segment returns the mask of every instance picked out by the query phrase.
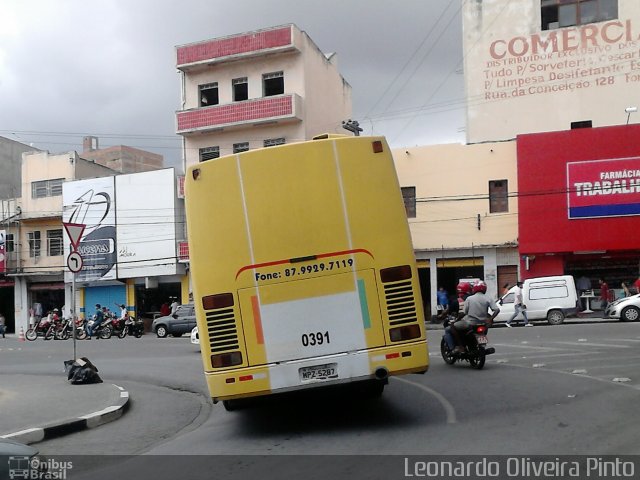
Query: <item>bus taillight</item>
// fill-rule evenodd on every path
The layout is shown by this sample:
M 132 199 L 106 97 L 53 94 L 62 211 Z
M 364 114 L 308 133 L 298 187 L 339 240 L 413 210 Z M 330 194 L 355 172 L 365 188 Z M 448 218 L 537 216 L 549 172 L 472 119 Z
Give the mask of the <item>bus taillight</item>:
M 232 293 L 225 293 L 223 294 L 211 295 L 203 297 L 202 300 L 203 308 L 206 310 L 211 310 L 229 307 L 234 305 L 234 299 Z
M 393 267 L 382 269 L 380 271 L 381 282 L 385 283 L 394 282 L 409 279 L 412 277 L 411 267 L 408 265 L 401 266 Z
M 393 328 L 389 330 L 390 338 L 393 342 L 408 340 L 421 337 L 421 334 L 419 325 L 415 324 L 406 326 Z
M 242 352 L 238 351 L 226 353 L 211 355 L 211 363 L 213 368 L 220 368 L 243 364 L 242 363 Z

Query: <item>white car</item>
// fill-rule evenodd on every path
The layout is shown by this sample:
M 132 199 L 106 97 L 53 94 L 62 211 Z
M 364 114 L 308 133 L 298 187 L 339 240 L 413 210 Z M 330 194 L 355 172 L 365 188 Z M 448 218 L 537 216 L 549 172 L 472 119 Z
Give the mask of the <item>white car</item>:
M 198 328 L 197 326 L 192 329 L 190 337 L 190 340 L 192 344 L 199 345 L 199 339 Z
M 636 321 L 640 319 L 640 293 L 629 297 L 625 297 L 611 302 L 606 308 L 604 317 L 607 318 L 618 319 L 622 321 Z

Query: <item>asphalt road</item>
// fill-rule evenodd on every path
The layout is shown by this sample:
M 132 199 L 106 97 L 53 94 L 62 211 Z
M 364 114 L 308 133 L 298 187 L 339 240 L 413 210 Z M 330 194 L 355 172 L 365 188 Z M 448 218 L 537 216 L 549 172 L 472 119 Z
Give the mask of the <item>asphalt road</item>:
M 143 453 L 155 456 L 138 460 L 149 472 L 148 458 L 162 459 L 152 463 L 166 473 L 170 466 L 182 465 L 179 455 L 207 455 L 187 464 L 193 478 L 201 478 L 195 473 L 211 471 L 207 459 L 216 458 L 218 471 L 230 478 L 239 471 L 247 475 L 255 470 L 264 478 L 280 478 L 292 462 L 279 462 L 277 468 L 268 466 L 273 455 L 340 455 L 342 460 L 324 462 L 324 467 L 357 469 L 361 478 L 363 464 L 371 468 L 369 479 L 382 472 L 403 476 L 395 456 L 455 454 L 496 455 L 616 455 L 640 453 L 640 439 L 635 420 L 640 394 L 640 324 L 612 323 L 491 329 L 489 336 L 496 352 L 480 372 L 465 364 L 445 365 L 438 353 L 441 331 L 430 331 L 431 369 L 427 374 L 392 378 L 381 400 L 366 400 L 343 388 L 312 395 L 293 395 L 243 411 L 228 412 L 208 400 L 199 355 L 187 338 L 158 339 L 150 335 L 142 338 L 79 343 L 79 354 L 88 356 L 99 368 L 103 379 L 126 387 L 132 397 L 132 408 L 122 419 L 99 428 L 37 444 L 45 455 L 101 454 L 124 455 Z M 61 374 L 62 361 L 71 356 L 71 342 L 36 342 L 19 351 L 3 352 L 2 373 Z M 375 462 L 345 455 L 384 455 L 392 464 L 375 468 Z M 112 465 L 104 473 L 117 474 L 119 465 Z M 319 470 L 311 467 L 309 479 Z M 308 461 L 319 462 L 319 456 Z

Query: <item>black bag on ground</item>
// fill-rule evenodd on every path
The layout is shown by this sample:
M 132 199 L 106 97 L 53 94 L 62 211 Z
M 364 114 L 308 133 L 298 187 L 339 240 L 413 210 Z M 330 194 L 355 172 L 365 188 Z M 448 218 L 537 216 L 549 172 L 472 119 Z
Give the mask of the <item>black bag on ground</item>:
M 85 384 L 104 383 L 98 374 L 98 369 L 85 357 L 73 360 L 64 361 L 65 371 L 71 384 Z

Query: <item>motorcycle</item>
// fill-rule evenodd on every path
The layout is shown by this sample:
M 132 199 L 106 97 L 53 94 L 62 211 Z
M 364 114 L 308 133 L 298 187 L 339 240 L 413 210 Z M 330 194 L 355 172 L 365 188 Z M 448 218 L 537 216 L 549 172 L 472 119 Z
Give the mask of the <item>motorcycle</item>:
M 66 340 L 70 338 L 72 334 L 73 330 L 71 324 L 71 318 L 64 318 L 58 327 L 55 332 L 55 338 L 59 340 Z M 83 332 L 83 320 L 77 318 L 76 322 L 76 338 L 80 338 L 81 332 Z M 86 333 L 84 335 L 86 338 Z
M 135 336 L 136 338 L 140 338 L 144 332 L 144 324 L 142 320 L 133 318 L 129 316 L 126 320 L 118 319 L 118 325 L 122 327 L 117 330 L 114 330 L 114 334 L 118 336 L 119 339 L 125 338 L 127 334 Z
M 442 338 L 441 343 L 441 354 L 445 363 L 452 365 L 458 361 L 467 361 L 474 368 L 479 370 L 484 367 L 487 355 L 495 353 L 495 348 L 487 346 L 488 342 L 487 337 L 489 326 L 486 324 L 480 324 L 474 325 L 469 329 L 461 334 L 464 346 L 464 352 L 460 353 L 454 352 L 455 346 L 455 342 L 452 335 L 446 329 L 455 320 L 451 316 L 444 320 L 445 332 Z
M 40 336 L 46 340 L 50 340 L 53 336 L 53 322 L 50 317 L 46 316 L 41 318 L 36 324 L 28 329 L 25 333 L 25 338 L 30 341 L 34 341 Z
M 96 338 L 107 339 L 111 338 L 113 331 L 110 318 L 104 318 L 101 323 L 97 327 L 93 327 L 92 336 L 95 336 Z M 81 330 L 79 336 L 76 338 L 80 339 L 91 338 L 88 334 L 87 329 L 88 326 L 93 326 L 96 321 L 95 314 L 92 319 L 87 322 L 84 322 L 80 328 Z

